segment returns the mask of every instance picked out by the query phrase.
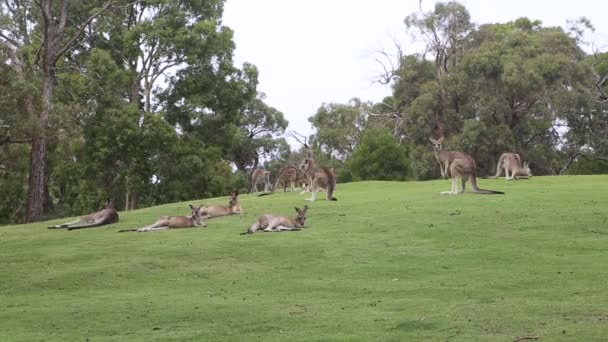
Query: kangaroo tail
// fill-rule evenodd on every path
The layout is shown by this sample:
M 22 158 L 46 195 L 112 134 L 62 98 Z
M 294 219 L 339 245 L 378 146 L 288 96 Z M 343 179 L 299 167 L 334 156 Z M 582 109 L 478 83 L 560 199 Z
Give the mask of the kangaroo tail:
M 62 225 L 49 226 L 46 228 L 51 229 L 63 229 L 68 228 L 68 225 L 66 224 L 60 224 Z
M 121 232 L 129 232 L 136 231 L 139 229 L 135 228 L 133 229 L 125 229 L 117 231 L 120 233 Z
M 505 194 L 504 192 L 492 190 L 482 189 L 478 188 L 476 181 L 476 177 L 477 178 L 475 173 L 474 172 L 471 176 L 471 183 L 472 191 L 473 193 L 482 194 Z
M 271 192 L 266 192 L 256 195 L 259 197 L 271 195 L 275 192 L 273 191 L 269 191 Z
M 240 235 L 244 235 L 253 234 L 248 231 L 247 231 L 245 232 L 240 233 Z
M 337 201 L 338 199 L 334 197 L 333 198 L 333 193 L 336 189 L 336 181 L 335 174 L 329 168 L 323 167 L 322 169 L 324 170 L 328 177 L 328 182 L 327 186 L 326 199 L 329 201 Z

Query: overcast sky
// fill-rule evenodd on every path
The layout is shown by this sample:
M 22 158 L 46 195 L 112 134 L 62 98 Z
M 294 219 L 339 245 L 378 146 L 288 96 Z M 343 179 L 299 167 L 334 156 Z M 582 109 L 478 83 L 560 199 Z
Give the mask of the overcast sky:
M 381 70 L 374 59 L 379 49 L 392 50 L 392 39 L 397 39 L 407 54 L 420 51 L 420 46 L 412 43 L 411 38 L 405 34 L 404 17 L 418 10 L 419 0 L 226 0 L 223 23 L 235 31 L 234 39 L 236 46 L 235 61 L 238 66 L 246 61 L 256 65 L 260 73 L 258 90 L 266 94 L 266 102 L 284 113 L 289 122 L 289 129 L 308 134 L 313 131 L 307 119 L 314 114 L 321 104 L 332 102 L 344 103 L 353 97 L 374 101 L 378 101 L 392 93 L 390 87 L 373 83 Z M 596 29 L 594 36 L 589 38 L 601 52 L 608 50 L 608 22 L 605 17 L 608 12 L 608 1 L 592 0 L 563 1 L 557 0 L 461 0 L 470 13 L 473 22 L 479 24 L 511 21 L 523 16 L 542 21 L 544 26 L 565 26 L 567 20 L 585 16 L 589 18 Z M 422 5 L 425 10 L 432 9 L 436 1 L 423 0 Z

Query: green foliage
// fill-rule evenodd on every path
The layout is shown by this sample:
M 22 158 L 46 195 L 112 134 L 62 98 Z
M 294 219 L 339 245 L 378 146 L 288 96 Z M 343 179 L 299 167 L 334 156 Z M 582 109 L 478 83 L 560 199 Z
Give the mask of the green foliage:
M 260 157 L 270 157 L 287 144 L 284 139 L 276 136 L 285 132 L 288 122 L 280 111 L 264 103 L 262 94 L 254 99 L 244 107 L 238 124 L 239 130 L 235 137 L 234 144 L 231 149 L 232 159 L 239 170 L 244 171 L 250 167 L 254 167 L 260 164 Z
M 27 185 L 28 165 L 29 159 L 27 155 L 29 149 L 27 145 L 18 144 L 14 145 L 10 144 L 0 144 L 0 190 L 2 194 L 0 197 L 0 224 L 17 223 L 24 222 L 22 221 L 25 208 L 25 200 L 27 192 Z
M 580 175 L 603 174 L 608 174 L 608 160 L 593 159 L 583 155 L 578 157 L 576 161 L 567 169 L 567 174 L 572 175 Z
M 365 112 L 370 104 L 363 102 L 355 98 L 350 100 L 348 104 L 335 104 L 337 103 L 324 104 L 318 109 L 316 114 L 309 118 L 309 122 L 317 129 L 317 133 L 311 138 L 311 143 L 335 158 L 343 161 L 350 157 L 355 147 L 361 141 L 362 133 L 366 126 L 366 121 Z
M 364 133 L 362 140 L 353 151 L 352 156 L 347 162 L 347 166 L 352 176 L 352 180 L 356 181 L 365 180 L 404 180 L 411 176 L 411 169 L 407 158 L 408 152 L 404 145 L 400 145 L 387 130 L 369 130 Z

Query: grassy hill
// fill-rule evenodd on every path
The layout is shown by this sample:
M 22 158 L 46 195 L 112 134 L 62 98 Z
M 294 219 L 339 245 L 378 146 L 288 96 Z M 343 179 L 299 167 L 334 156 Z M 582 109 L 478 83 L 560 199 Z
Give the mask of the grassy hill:
M 138 341 L 281 340 L 510 341 L 522 336 L 540 336 L 542 341 L 603 341 L 608 334 L 608 176 L 581 176 L 577 177 L 535 177 L 528 181 L 480 180 L 480 187 L 504 191 L 507 195 L 476 195 L 442 196 L 437 193 L 450 188 L 450 181 L 414 182 L 366 182 L 338 185 L 338 202 L 316 201 L 310 207 L 306 229 L 300 232 L 240 234 L 263 212 L 294 214 L 293 207 L 305 205 L 304 195 L 289 193 L 263 197 L 243 196 L 241 201 L 247 215 L 208 220 L 209 227 L 145 233 L 117 233 L 118 229 L 139 227 L 151 223 L 159 215 L 188 215 L 187 202 L 160 206 L 120 214 L 120 224 L 76 231 L 46 230 L 49 223 L 0 227 L 0 341 Z M 205 200 L 205 203 L 225 203 L 227 198 Z

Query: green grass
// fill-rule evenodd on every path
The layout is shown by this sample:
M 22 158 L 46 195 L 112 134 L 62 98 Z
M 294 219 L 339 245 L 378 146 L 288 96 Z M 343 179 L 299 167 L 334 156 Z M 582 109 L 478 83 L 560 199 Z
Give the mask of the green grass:
M 121 223 L 107 227 L 69 231 L 45 229 L 49 223 L 0 227 L 0 341 L 211 341 L 291 340 L 432 341 L 510 341 L 522 335 L 539 335 L 542 341 L 601 341 L 608 337 L 608 176 L 535 177 L 528 181 L 480 180 L 481 187 L 505 191 L 507 195 L 476 195 L 442 196 L 437 193 L 450 187 L 449 181 L 415 182 L 366 182 L 338 185 L 338 202 L 317 201 L 310 206 L 306 230 L 298 232 L 268 233 L 240 236 L 259 214 L 266 212 L 292 214 L 294 205 L 305 205 L 304 196 L 292 193 L 261 197 L 242 196 L 241 203 L 248 214 L 210 220 L 208 228 L 174 230 L 146 233 L 117 233 L 118 229 L 139 227 L 151 223 L 157 216 L 188 214 L 187 203 L 177 203 L 120 214 Z M 226 197 L 205 202 L 226 203 Z

